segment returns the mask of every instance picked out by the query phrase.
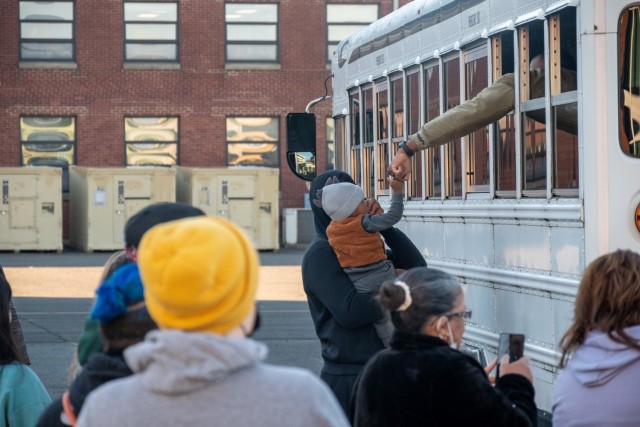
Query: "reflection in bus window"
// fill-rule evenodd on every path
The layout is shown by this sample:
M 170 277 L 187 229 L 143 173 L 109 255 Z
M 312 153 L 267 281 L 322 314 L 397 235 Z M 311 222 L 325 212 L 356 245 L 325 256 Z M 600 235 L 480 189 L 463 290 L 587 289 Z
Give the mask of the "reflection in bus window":
M 404 123 L 403 119 L 404 115 L 403 98 L 403 82 L 401 78 L 399 78 L 392 81 L 391 94 L 392 98 L 392 102 L 391 106 L 392 110 L 391 114 L 393 123 L 392 124 L 392 138 L 402 138 L 404 135 Z
M 376 87 L 377 107 L 378 133 L 377 137 L 378 141 L 382 141 L 387 142 L 388 136 L 388 111 L 389 107 L 388 98 L 388 94 L 386 82 Z M 369 135 L 365 142 L 369 142 L 373 135 Z
M 556 125 L 554 138 L 554 178 L 553 189 L 577 189 L 579 185 L 578 172 L 578 136 L 562 130 Z M 573 114 L 577 124 L 577 102 L 556 107 L 552 107 L 552 115 L 555 124 L 557 124 L 558 116 L 564 114 Z
M 350 97 L 351 119 L 351 144 L 350 159 L 352 176 L 356 184 L 361 184 L 361 165 L 360 150 L 362 146 L 361 133 L 361 105 L 359 92 L 353 92 Z
M 377 166 L 379 179 L 377 186 L 378 190 L 385 190 L 389 187 L 385 179 L 388 160 L 389 142 L 388 144 L 389 130 L 388 122 L 389 114 L 389 94 L 387 82 L 386 80 L 376 84 L 377 125 L 378 132 L 376 148 L 377 156 Z
M 328 117 L 325 122 L 326 130 L 326 145 L 327 149 L 326 156 L 326 169 L 330 170 L 335 168 L 335 141 L 334 122 L 334 118 Z
M 346 170 L 346 163 L 344 150 L 345 138 L 345 118 L 346 117 L 342 116 L 335 119 L 335 133 L 334 131 L 335 139 L 335 147 L 334 168 L 341 170 Z
M 424 69 L 424 78 L 425 122 L 432 120 L 440 115 L 440 103 L 439 80 L 439 65 L 435 64 Z M 442 194 L 441 187 L 441 147 L 427 149 L 426 157 L 428 168 L 428 185 L 426 186 L 427 192 L 426 197 L 440 198 Z
M 364 192 L 366 196 L 373 196 L 375 188 L 374 174 L 373 167 L 374 163 L 372 162 L 374 139 L 374 114 L 375 112 L 373 102 L 373 86 L 371 85 L 363 89 L 362 93 L 364 109 L 365 109 L 364 122 L 364 133 L 365 137 L 362 149 L 363 151 L 363 161 L 362 166 L 363 180 L 362 184 Z
M 618 49 L 621 56 L 619 63 L 619 75 L 620 87 L 619 107 L 620 127 L 619 134 L 620 144 L 623 152 L 631 156 L 640 157 L 640 28 L 640 6 L 635 6 L 622 13 L 618 28 Z
M 546 190 L 546 129 L 545 124 L 534 119 L 532 116 L 537 117 L 544 114 L 544 109 L 523 114 L 523 133 L 524 177 L 524 190 Z
M 420 125 L 419 120 L 419 70 L 416 68 L 406 76 L 407 94 L 407 110 L 406 114 L 407 120 L 408 134 L 414 134 L 418 130 Z M 413 157 L 411 177 L 409 177 L 408 198 L 422 199 L 423 195 L 422 162 L 423 156 L 417 155 Z M 395 150 L 393 154 L 395 157 Z
M 496 138 L 497 140 L 495 153 L 496 169 L 496 192 L 512 192 L 515 196 L 516 184 L 516 155 L 515 151 L 516 141 L 515 116 L 513 114 L 509 114 L 497 122 L 496 129 Z
M 467 187 L 468 191 L 480 191 L 489 192 L 489 142 L 488 127 L 483 127 L 470 134 L 467 139 L 467 158 L 466 162 L 468 166 L 467 175 Z M 471 99 L 478 95 L 481 90 L 487 87 L 488 79 L 487 67 L 488 63 L 486 55 L 486 49 L 484 46 L 479 49 L 468 53 L 465 66 L 466 68 L 466 88 L 465 86 L 466 99 Z
M 462 179 L 461 175 L 462 171 L 460 143 L 459 139 L 445 145 L 447 168 L 444 170 L 447 176 L 448 192 L 447 197 L 461 197 L 462 193 Z M 448 61 L 444 63 L 444 84 L 446 97 L 445 110 L 446 111 L 460 104 L 460 61 L 457 56 L 456 58 Z
M 351 93 L 350 99 L 351 115 L 350 113 L 351 121 L 350 123 L 351 127 L 351 145 L 356 146 L 361 144 L 360 137 L 360 98 L 358 92 Z

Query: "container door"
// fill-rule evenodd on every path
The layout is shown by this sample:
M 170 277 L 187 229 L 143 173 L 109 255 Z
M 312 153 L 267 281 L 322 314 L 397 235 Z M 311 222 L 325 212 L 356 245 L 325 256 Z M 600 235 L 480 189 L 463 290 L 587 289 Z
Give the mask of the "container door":
M 37 187 L 38 179 L 37 175 L 21 175 L 7 176 L 2 179 L 2 198 L 0 208 L 0 229 L 2 236 L 3 243 L 16 244 L 33 243 L 37 243 L 37 223 L 36 219 L 37 197 Z
M 218 178 L 219 189 L 218 193 L 219 195 L 218 214 L 239 226 L 248 234 L 250 239 L 255 243 L 257 238 L 256 234 L 257 224 L 257 208 L 255 200 L 255 176 L 249 175 L 223 175 Z
M 114 210 L 113 233 L 114 243 L 124 246 L 124 227 L 128 219 L 143 208 L 151 203 L 151 186 L 152 175 L 114 175 L 113 179 L 114 189 Z

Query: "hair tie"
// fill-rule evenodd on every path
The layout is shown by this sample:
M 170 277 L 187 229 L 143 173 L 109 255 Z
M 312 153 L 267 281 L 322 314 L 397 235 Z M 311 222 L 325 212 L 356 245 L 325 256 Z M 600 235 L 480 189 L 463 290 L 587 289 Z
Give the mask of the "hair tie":
M 394 311 L 405 311 L 412 303 L 412 299 L 410 291 L 410 289 L 406 283 L 402 281 L 398 280 L 399 281 L 394 281 L 393 284 L 400 287 L 404 290 L 405 296 L 404 302 Z

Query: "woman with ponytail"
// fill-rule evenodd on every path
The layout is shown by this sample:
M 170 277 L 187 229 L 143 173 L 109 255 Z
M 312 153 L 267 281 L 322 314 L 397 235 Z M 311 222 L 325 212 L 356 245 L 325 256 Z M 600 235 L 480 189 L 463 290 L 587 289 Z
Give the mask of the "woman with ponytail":
M 468 426 L 472 425 L 493 426 L 535 426 L 537 414 L 530 371 L 526 357 L 510 364 L 502 360 L 499 377 L 494 388 L 484 370 L 476 360 L 460 352 L 465 319 L 471 319 L 471 311 L 466 307 L 462 288 L 456 278 L 440 270 L 421 267 L 406 271 L 396 279 L 384 283 L 377 297 L 381 306 L 390 312 L 395 331 L 389 348 L 378 353 L 365 365 L 354 394 L 354 425 L 371 427 L 384 426 Z

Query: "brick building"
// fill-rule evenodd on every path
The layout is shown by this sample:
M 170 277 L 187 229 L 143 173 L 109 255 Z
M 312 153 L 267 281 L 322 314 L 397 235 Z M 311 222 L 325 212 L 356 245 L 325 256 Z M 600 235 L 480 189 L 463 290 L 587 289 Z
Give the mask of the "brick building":
M 122 166 L 155 164 L 206 167 L 256 165 L 280 168 L 280 208 L 303 207 L 306 185 L 287 168 L 285 119 L 288 112 L 303 111 L 309 101 L 325 94 L 325 80 L 331 75 L 328 58 L 341 38 L 408 2 L 395 0 L 362 0 L 338 1 L 296 0 L 266 1 L 180 0 L 166 1 L 88 0 L 43 2 L 2 0 L 0 27 L 0 166 L 38 165 Z M 331 113 L 330 102 L 322 102 L 311 110 L 317 115 L 317 160 L 319 173 L 331 163 L 325 137 Z

